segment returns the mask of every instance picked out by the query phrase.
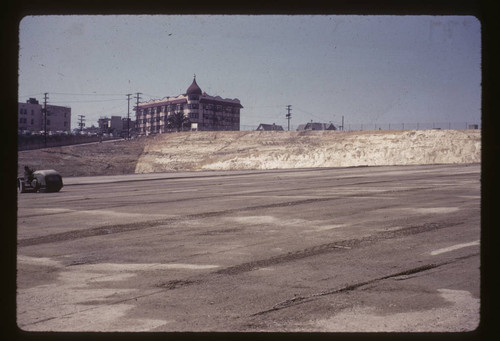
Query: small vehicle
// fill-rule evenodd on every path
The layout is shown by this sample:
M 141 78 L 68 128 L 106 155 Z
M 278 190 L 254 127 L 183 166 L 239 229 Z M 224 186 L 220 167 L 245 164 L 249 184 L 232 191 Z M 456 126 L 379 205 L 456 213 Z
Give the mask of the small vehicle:
M 24 177 L 18 177 L 18 193 L 35 192 L 59 192 L 63 185 L 62 177 L 57 171 L 53 170 L 38 170 L 33 172 L 33 180 L 29 181 Z

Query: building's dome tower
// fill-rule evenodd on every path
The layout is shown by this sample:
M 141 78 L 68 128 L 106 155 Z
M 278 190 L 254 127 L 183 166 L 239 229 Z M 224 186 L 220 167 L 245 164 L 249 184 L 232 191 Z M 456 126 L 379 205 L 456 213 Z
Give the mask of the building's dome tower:
M 202 92 L 201 88 L 197 85 L 196 81 L 196 77 L 195 75 L 192 83 L 187 90 L 186 93 L 188 96 L 191 95 L 198 95 L 198 96 L 202 94 Z
M 187 112 L 184 114 L 191 119 L 198 120 L 200 116 L 199 113 L 199 102 L 202 92 L 201 88 L 197 85 L 196 80 L 196 75 L 194 75 L 193 82 L 189 87 L 186 92 L 187 100 Z M 197 130 L 197 123 L 196 128 Z

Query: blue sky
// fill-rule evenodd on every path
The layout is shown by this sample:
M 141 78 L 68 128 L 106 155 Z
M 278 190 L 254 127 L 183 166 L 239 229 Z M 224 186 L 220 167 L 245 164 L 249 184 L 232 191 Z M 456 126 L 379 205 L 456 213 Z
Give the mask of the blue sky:
M 292 127 L 311 121 L 340 123 L 343 115 L 346 125 L 364 125 L 443 122 L 481 124 L 481 26 L 477 18 L 469 16 L 312 16 L 308 15 L 256 16 L 213 15 L 187 16 L 107 16 L 27 16 L 20 22 L 19 79 L 19 101 L 24 102 L 31 96 L 43 101 L 43 93 L 48 92 L 49 104 L 70 106 L 72 110 L 72 127 L 76 127 L 78 115 L 86 115 L 87 126 L 95 124 L 100 116 L 127 115 L 126 94 L 140 92 L 143 100 L 156 99 L 184 93 L 192 81 L 194 73 L 201 89 L 211 95 L 239 99 L 244 107 L 241 112 L 242 131 L 262 123 L 286 124 L 286 105 L 292 105 Z

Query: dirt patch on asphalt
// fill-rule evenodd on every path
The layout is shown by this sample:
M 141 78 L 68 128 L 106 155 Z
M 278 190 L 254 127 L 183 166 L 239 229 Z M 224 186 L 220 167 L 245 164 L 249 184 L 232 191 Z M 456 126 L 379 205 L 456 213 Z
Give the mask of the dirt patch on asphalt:
M 435 295 L 418 295 L 418 300 L 410 298 L 416 293 L 406 292 L 399 301 L 395 300 L 394 287 L 388 292 L 380 292 L 383 287 L 376 291 L 382 301 L 388 297 L 387 302 L 391 302 L 391 306 L 387 306 L 385 311 L 373 306 L 355 306 L 345 310 L 328 319 L 318 320 L 313 323 L 320 331 L 348 332 L 355 330 L 359 332 L 406 332 L 410 330 L 414 332 L 465 332 L 475 330 L 479 324 L 479 310 L 480 306 L 479 299 L 474 298 L 468 291 L 454 290 L 444 288 L 438 289 Z M 407 311 L 405 307 L 410 303 L 414 305 L 417 301 L 422 310 L 418 311 Z M 436 305 L 436 301 L 441 303 L 439 308 L 424 308 L 427 306 L 431 307 Z M 428 300 L 422 300 L 423 296 Z M 456 325 L 460 326 L 458 331 Z

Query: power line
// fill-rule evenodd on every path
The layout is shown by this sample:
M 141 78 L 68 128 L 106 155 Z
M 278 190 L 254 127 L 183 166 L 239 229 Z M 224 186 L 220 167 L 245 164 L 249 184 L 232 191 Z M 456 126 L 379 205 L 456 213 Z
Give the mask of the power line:
M 84 100 L 66 101 L 53 101 L 50 103 L 86 103 L 103 102 L 120 101 L 123 99 L 104 99 L 102 100 Z M 121 96 L 123 96 L 122 94 Z
M 30 98 L 38 96 L 43 95 L 43 93 L 35 93 L 37 94 L 25 95 L 18 95 L 18 97 L 22 98 L 22 97 L 26 98 L 26 97 Z
M 324 117 L 320 117 L 316 115 L 311 113 L 312 112 L 308 112 L 300 108 L 296 107 L 296 109 L 317 119 L 323 121 L 328 121 L 330 120 L 325 120 L 325 118 Z
M 162 97 L 160 98 L 169 97 L 176 97 L 174 96 L 165 96 L 161 97 L 163 96 L 159 96 L 143 93 L 139 93 L 142 94 L 151 98 L 158 98 Z
M 124 94 L 116 93 L 111 94 L 92 92 L 94 93 L 67 93 L 51 92 L 51 94 L 64 95 L 87 96 L 121 96 Z
M 269 108 L 280 108 L 283 106 L 281 105 L 274 105 L 270 106 L 245 106 L 245 109 L 252 109 Z

